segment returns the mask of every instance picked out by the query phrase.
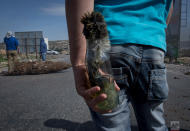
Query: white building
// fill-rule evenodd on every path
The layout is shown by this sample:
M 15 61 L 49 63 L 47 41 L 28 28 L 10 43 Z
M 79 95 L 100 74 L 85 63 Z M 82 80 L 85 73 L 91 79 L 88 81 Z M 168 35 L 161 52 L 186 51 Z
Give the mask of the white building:
M 44 40 L 47 45 L 47 49 L 49 49 L 49 45 L 48 38 L 44 38 Z

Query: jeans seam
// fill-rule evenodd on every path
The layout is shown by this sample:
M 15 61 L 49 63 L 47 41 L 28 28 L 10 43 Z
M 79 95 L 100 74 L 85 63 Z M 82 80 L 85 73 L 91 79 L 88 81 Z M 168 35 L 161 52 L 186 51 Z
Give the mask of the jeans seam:
M 120 56 L 124 55 L 127 56 L 133 60 L 135 61 L 133 62 L 141 63 L 142 59 L 141 61 L 141 58 L 138 58 L 132 55 L 124 53 L 116 52 L 110 52 L 111 56 L 113 54 L 121 55 Z

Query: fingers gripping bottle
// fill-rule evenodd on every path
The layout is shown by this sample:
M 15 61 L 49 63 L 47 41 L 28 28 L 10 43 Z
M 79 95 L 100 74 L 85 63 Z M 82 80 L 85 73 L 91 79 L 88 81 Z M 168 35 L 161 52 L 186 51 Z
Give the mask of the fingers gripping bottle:
M 118 94 L 115 88 L 114 81 L 112 74 L 112 70 L 110 60 L 109 52 L 111 48 L 107 30 L 105 20 L 104 22 L 104 17 L 98 12 L 94 12 L 90 13 L 86 13 L 82 18 L 81 21 L 84 25 L 83 34 L 85 35 L 86 39 L 87 46 L 86 55 L 86 64 L 91 87 L 95 86 L 99 86 L 101 89 L 100 91 L 95 97 L 103 93 L 105 93 L 107 96 L 106 100 L 97 104 L 97 107 L 102 110 L 111 110 L 117 106 L 118 102 Z

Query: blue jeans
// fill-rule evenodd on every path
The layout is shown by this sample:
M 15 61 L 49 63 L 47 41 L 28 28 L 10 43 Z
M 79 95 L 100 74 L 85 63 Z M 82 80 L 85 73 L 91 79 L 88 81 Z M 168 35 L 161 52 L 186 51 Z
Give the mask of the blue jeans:
M 42 61 L 46 61 L 46 53 L 41 53 Z
M 164 62 L 164 57 L 165 53 L 160 49 L 149 46 L 126 44 L 122 45 L 113 45 L 110 53 L 112 66 L 113 68 L 113 72 L 115 79 L 121 90 L 119 92 L 119 104 L 111 113 L 101 114 L 95 112 L 91 110 L 91 115 L 94 122 L 97 128 L 97 131 L 131 131 L 130 122 L 130 114 L 129 103 L 131 102 L 134 110 L 138 125 L 139 131 L 168 131 L 167 126 L 166 128 L 164 117 L 163 115 L 164 111 L 163 106 L 163 102 L 167 99 L 169 90 L 166 78 L 166 70 Z

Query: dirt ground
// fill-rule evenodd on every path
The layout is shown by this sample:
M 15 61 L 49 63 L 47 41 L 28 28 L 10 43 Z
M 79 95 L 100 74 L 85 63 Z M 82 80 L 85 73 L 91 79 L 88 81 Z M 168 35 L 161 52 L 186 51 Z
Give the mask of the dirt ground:
M 167 64 L 167 74 L 169 89 L 169 96 L 168 100 L 165 104 L 165 115 L 167 122 L 168 125 L 170 125 L 170 122 L 173 121 L 179 121 L 181 129 L 185 129 L 181 131 L 189 131 L 190 129 L 190 75 L 186 72 L 189 72 L 190 70 L 190 66 L 186 66 L 182 64 L 177 65 L 175 64 Z

